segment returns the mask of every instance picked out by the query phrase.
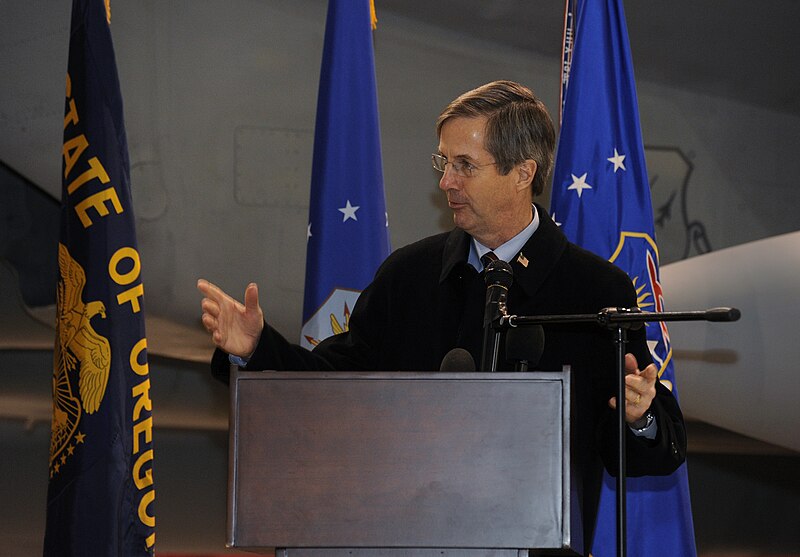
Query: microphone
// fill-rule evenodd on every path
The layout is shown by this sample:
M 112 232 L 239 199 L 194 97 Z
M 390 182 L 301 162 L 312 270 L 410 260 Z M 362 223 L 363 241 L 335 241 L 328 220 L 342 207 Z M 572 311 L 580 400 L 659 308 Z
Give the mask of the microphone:
M 544 350 L 545 338 L 543 329 L 541 325 L 532 325 L 534 326 L 520 328 L 514 327 L 509 328 L 506 332 L 505 348 L 507 359 L 515 362 L 515 371 L 527 371 L 529 367 L 536 367 Z
M 466 350 L 462 348 L 454 348 L 445 355 L 440 366 L 440 371 L 445 372 L 475 372 L 475 363 L 471 354 Z
M 499 303 L 505 303 L 507 297 L 508 289 L 513 282 L 513 271 L 511 267 L 507 262 L 500 260 L 494 260 L 486 267 L 484 281 L 487 286 L 485 312 L 484 315 L 484 326 L 490 325 L 500 314 Z
M 495 260 L 486 265 L 484 280 L 487 286 L 484 316 L 484 340 L 481 361 L 483 371 L 496 371 L 500 337 L 500 331 L 493 328 L 492 323 L 499 318 L 507 300 L 508 289 L 513 281 L 513 270 L 507 262 L 500 260 Z

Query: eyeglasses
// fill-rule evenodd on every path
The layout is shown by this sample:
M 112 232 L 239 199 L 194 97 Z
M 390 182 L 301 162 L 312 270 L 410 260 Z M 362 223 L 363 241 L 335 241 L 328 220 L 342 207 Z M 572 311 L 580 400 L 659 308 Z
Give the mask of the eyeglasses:
M 497 164 L 496 162 L 478 165 L 465 161 L 455 161 L 457 162 L 448 161 L 445 156 L 438 154 L 432 154 L 431 156 L 433 168 L 440 172 L 444 173 L 448 164 L 451 165 L 453 171 L 457 176 L 464 177 L 472 177 L 475 171 L 481 168 Z

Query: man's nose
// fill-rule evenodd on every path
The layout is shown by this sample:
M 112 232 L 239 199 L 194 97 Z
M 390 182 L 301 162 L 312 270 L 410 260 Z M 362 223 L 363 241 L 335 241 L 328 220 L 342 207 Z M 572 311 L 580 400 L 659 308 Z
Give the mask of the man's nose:
M 447 164 L 445 168 L 441 178 L 439 182 L 439 188 L 443 191 L 456 188 L 459 182 L 458 177 L 453 169 L 451 164 Z

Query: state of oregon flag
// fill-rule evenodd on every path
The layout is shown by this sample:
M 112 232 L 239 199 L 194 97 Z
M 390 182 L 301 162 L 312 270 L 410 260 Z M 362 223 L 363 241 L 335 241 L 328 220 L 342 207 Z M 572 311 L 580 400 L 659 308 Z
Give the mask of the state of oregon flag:
M 130 172 L 121 96 L 111 36 L 109 5 L 101 0 L 73 0 L 65 103 L 60 238 L 57 255 L 59 268 L 53 374 L 53 403 L 44 556 L 146 556 L 154 554 L 155 535 L 152 432 L 153 426 L 140 258 L 136 241 L 130 186 Z

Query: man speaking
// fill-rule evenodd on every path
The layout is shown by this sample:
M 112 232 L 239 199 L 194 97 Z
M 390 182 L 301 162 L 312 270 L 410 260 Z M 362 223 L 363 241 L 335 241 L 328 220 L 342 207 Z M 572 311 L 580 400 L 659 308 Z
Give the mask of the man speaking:
M 542 102 L 527 88 L 514 82 L 496 81 L 467 92 L 452 101 L 437 118 L 438 149 L 432 156 L 433 167 L 443 174 L 439 184 L 453 213 L 455 228 L 396 250 L 379 268 L 372 283 L 361 294 L 350 317 L 349 331 L 327 338 L 310 351 L 290 343 L 264 321 L 255 283 L 246 288 L 243 305 L 206 280 L 197 281 L 202 295 L 202 320 L 218 348 L 212 360 L 213 375 L 227 382 L 231 361 L 251 370 L 429 371 L 438 369 L 447 353 L 459 347 L 480 362 L 484 346 L 485 268 L 493 260 L 507 261 L 514 275 L 505 300 L 510 314 L 527 315 L 590 314 L 607 307 L 636 307 L 636 293 L 628 276 L 616 266 L 569 242 L 535 198 L 541 195 L 553 166 L 555 135 L 553 123 Z M 591 548 L 603 465 L 612 473 L 616 470 L 615 419 L 615 349 L 610 332 L 593 323 L 545 325 L 545 344 L 536 369 L 558 370 L 571 365 L 576 427 L 574 443 L 575 466 L 584 486 L 581 501 L 586 549 Z M 627 470 L 629 475 L 661 475 L 673 472 L 685 459 L 686 438 L 682 414 L 672 394 L 657 381 L 657 371 L 651 360 L 642 329 L 630 332 L 630 353 L 626 357 Z M 498 370 L 514 370 L 514 362 L 506 360 L 502 342 L 497 359 Z

